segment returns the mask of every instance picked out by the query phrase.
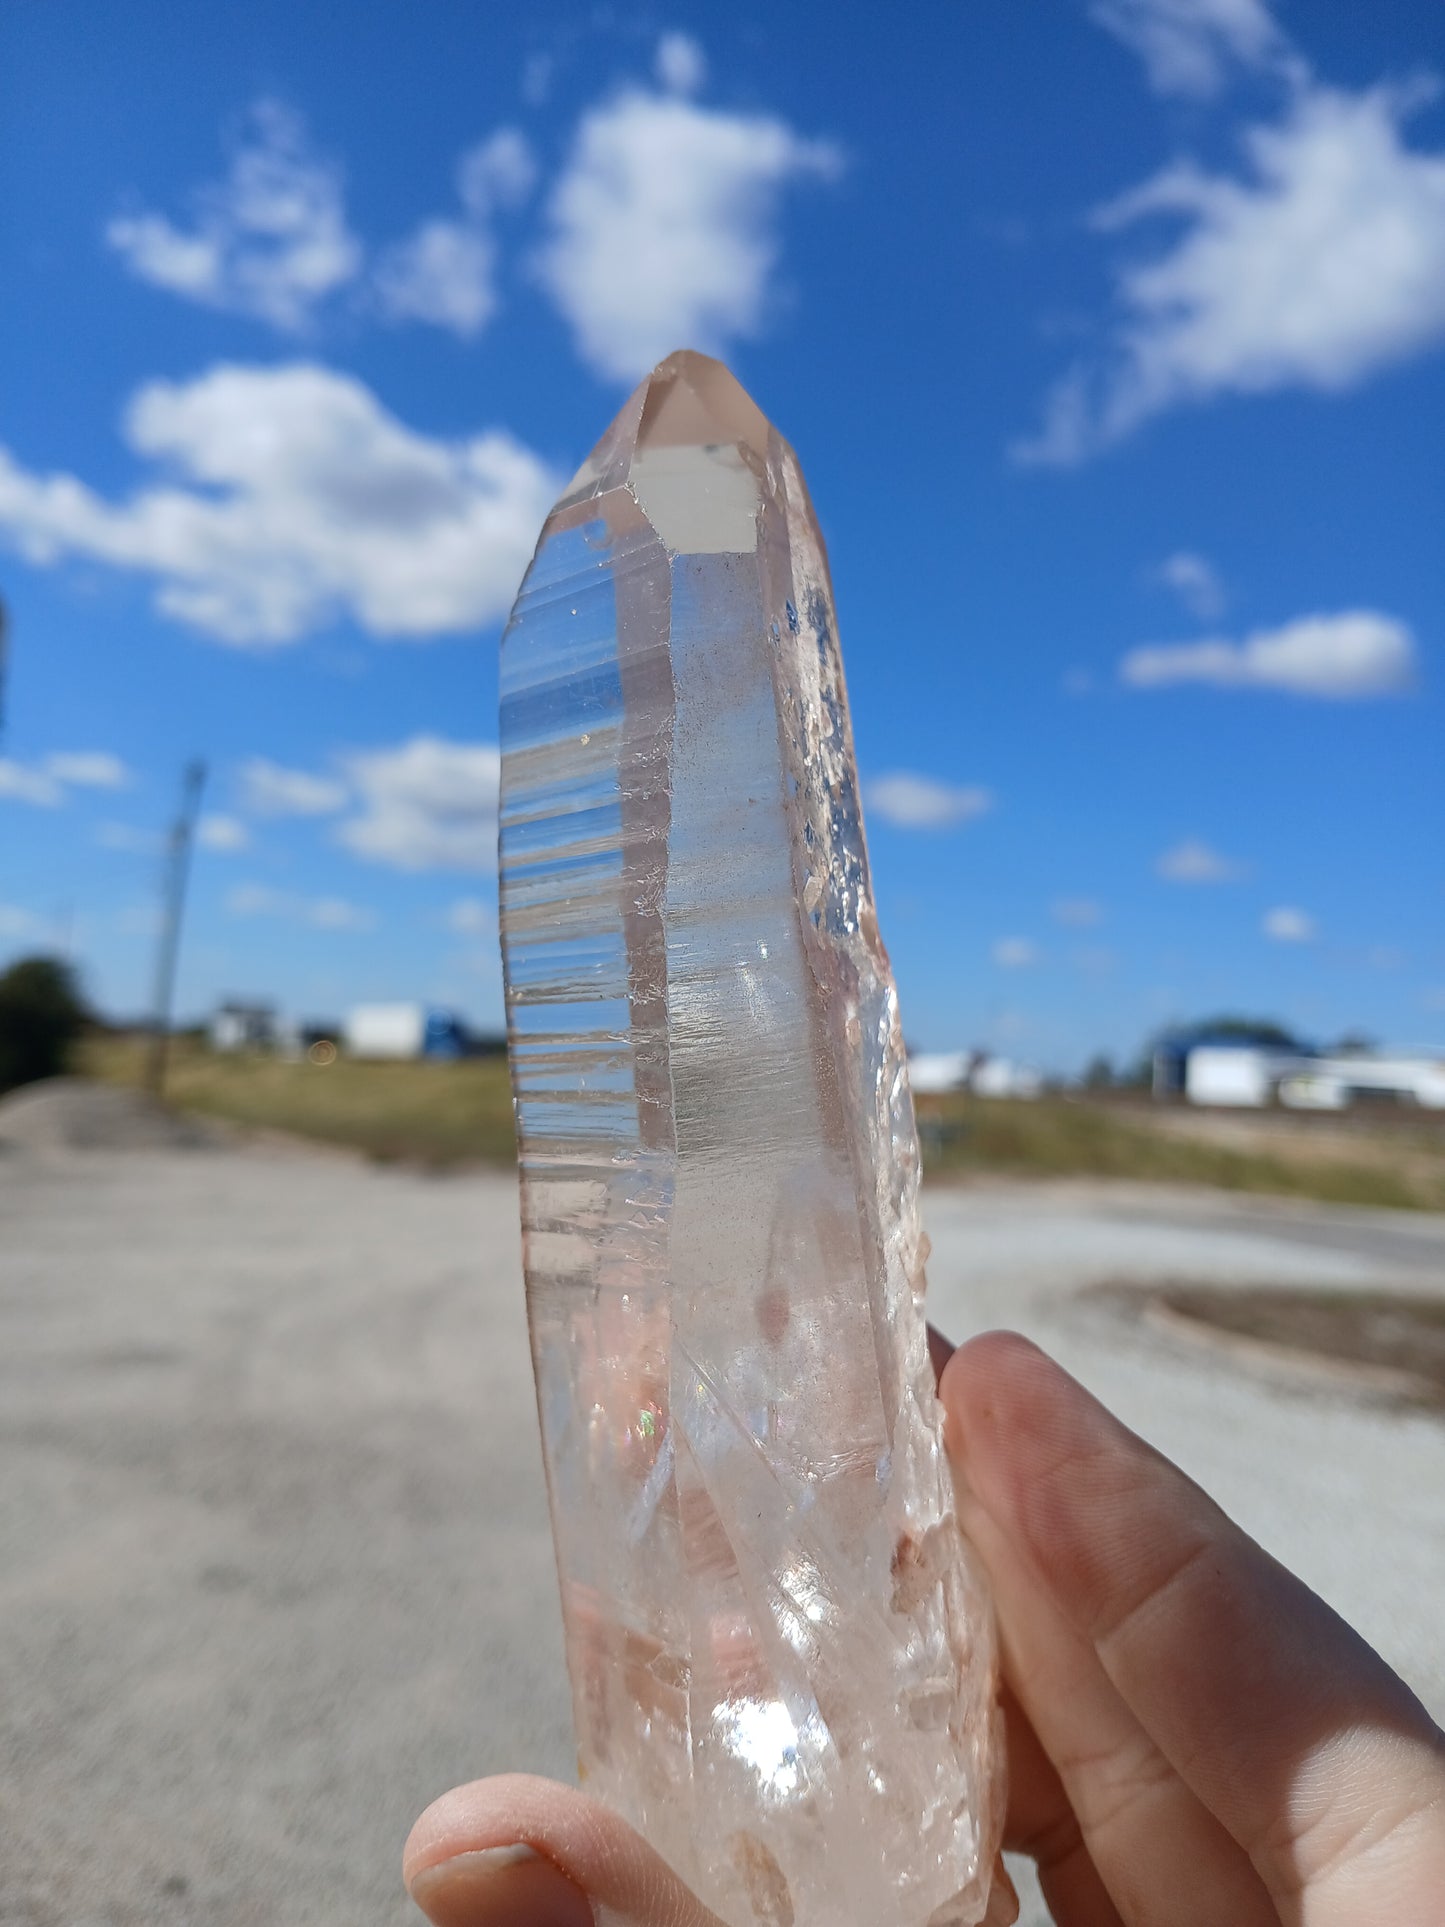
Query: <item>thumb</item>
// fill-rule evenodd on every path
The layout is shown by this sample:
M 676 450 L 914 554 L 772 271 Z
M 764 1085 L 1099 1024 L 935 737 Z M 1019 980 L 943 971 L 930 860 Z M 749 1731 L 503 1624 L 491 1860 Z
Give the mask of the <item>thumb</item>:
M 509 1774 L 456 1788 L 427 1808 L 414 1827 L 404 1850 L 404 1874 L 411 1897 L 437 1927 L 722 1927 L 653 1849 L 617 1815 L 569 1787 L 530 1776 Z

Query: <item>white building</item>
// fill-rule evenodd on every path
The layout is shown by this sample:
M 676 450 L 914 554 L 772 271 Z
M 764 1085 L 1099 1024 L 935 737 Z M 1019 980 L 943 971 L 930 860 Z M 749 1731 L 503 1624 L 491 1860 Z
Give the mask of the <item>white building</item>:
M 978 1096 L 1028 1098 L 1038 1097 L 1043 1087 L 1042 1075 L 1033 1068 L 1010 1059 L 983 1052 L 962 1051 L 945 1053 L 920 1053 L 909 1057 L 910 1089 L 921 1095 L 969 1090 Z
M 1276 1102 L 1288 1108 L 1341 1111 L 1361 1102 L 1381 1102 L 1431 1109 L 1445 1109 L 1445 1056 L 1426 1053 L 1356 1054 L 1334 1057 L 1282 1051 L 1257 1046 L 1199 1043 L 1188 1049 L 1184 1065 L 1183 1092 L 1191 1104 L 1257 1108 Z
M 344 1044 L 349 1055 L 361 1058 L 406 1060 L 422 1057 L 452 1058 L 462 1055 L 467 1044 L 462 1025 L 452 1013 L 433 1009 L 419 1002 L 357 1005 L 349 1012 L 344 1025 Z
M 1429 1109 L 1445 1109 L 1445 1058 L 1409 1054 L 1311 1059 L 1281 1077 L 1278 1089 L 1279 1102 L 1296 1109 L 1342 1110 L 1358 1102 L 1387 1101 Z
M 220 1004 L 212 1015 L 208 1027 L 212 1050 L 230 1053 L 273 1048 L 277 1041 L 276 1010 L 272 1004 L 232 999 Z

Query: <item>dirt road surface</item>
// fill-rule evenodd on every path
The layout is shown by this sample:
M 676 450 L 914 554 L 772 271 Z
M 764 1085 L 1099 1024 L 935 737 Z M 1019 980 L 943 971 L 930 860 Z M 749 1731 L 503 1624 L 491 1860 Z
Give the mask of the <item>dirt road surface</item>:
M 513 1766 L 570 1774 L 570 1722 L 526 1346 L 513 1187 L 503 1176 L 429 1177 L 319 1154 L 213 1151 L 0 1155 L 0 1922 L 16 1927 L 393 1927 L 416 1918 L 398 1887 L 399 1845 L 420 1806 L 458 1779 Z M 1132 1322 L 1080 1290 L 1095 1283 L 1175 1279 L 1445 1290 L 1445 1219 L 1064 1184 L 929 1192 L 933 1318 L 952 1334 L 1009 1322 L 1043 1342 L 1362 1628 L 1434 1708 L 1445 1714 L 1445 1425 L 1356 1397 L 1346 1385 L 1259 1367 Z

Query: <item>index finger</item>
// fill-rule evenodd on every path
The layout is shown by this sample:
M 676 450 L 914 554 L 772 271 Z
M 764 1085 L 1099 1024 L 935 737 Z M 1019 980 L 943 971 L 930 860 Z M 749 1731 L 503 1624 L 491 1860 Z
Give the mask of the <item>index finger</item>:
M 1445 1845 L 1438 1817 L 1445 1794 L 1445 1741 L 1421 1705 L 1378 1655 L 1322 1601 L 1243 1533 L 1197 1486 L 1119 1422 L 1039 1350 L 1014 1334 L 993 1334 L 962 1347 L 949 1362 L 940 1390 L 950 1414 L 951 1442 L 973 1495 L 1009 1538 L 1055 1603 L 1093 1644 L 1107 1675 L 1170 1764 L 1248 1853 L 1275 1899 L 1287 1902 L 1313 1883 L 1337 1886 L 1341 1900 L 1377 1902 L 1350 1874 L 1398 1827 L 1418 1832 L 1438 1883 L 1445 1882 Z

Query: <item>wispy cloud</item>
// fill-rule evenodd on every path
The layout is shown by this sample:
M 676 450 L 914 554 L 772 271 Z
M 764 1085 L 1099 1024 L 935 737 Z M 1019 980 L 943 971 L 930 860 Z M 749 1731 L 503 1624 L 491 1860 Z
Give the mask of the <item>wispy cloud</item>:
M 1266 912 L 1261 923 L 1263 934 L 1273 942 L 1299 944 L 1312 942 L 1318 936 L 1318 926 L 1314 917 L 1299 908 L 1290 906 L 1278 906 Z
M 538 257 L 538 274 L 569 325 L 582 358 L 602 377 L 631 382 L 673 348 L 688 346 L 714 352 L 760 332 L 767 316 L 780 249 L 779 205 L 784 189 L 801 181 L 835 179 L 842 166 L 840 150 L 830 141 L 802 136 L 780 118 L 708 109 L 685 97 L 685 87 L 701 84 L 701 50 L 670 35 L 658 55 L 672 93 L 630 87 L 584 115 L 569 158 L 547 204 L 548 234 Z
M 707 76 L 707 64 L 704 50 L 697 40 L 683 32 L 674 31 L 663 34 L 655 50 L 654 69 L 659 84 L 667 91 L 682 94 L 695 94 L 703 85 Z
M 9 758 L 0 758 L 0 799 L 20 802 L 36 807 L 57 808 L 64 799 L 64 792 L 60 783 L 46 771 Z
M 1235 880 L 1244 874 L 1243 866 L 1221 854 L 1200 839 L 1186 839 L 1166 850 L 1156 861 L 1156 873 L 1167 881 L 1186 884 L 1217 884 Z
M 1213 565 L 1203 556 L 1191 551 L 1176 551 L 1161 563 L 1155 573 L 1159 582 L 1171 589 L 1188 610 L 1203 621 L 1217 618 L 1225 607 L 1225 596 L 1222 581 Z
M 1142 59 L 1152 88 L 1160 94 L 1204 98 L 1221 90 L 1234 67 L 1249 69 L 1286 62 L 1289 45 L 1262 0 L 1090 0 L 1089 15 Z
M 1031 967 L 1039 961 L 1041 954 L 1037 945 L 1028 938 L 1015 936 L 1001 939 L 992 944 L 991 957 L 996 966 L 1007 969 L 1019 969 Z
M 97 825 L 94 834 L 96 843 L 99 847 L 115 853 L 150 857 L 158 855 L 163 845 L 163 838 L 157 830 L 115 820 L 106 820 Z
M 0 941 L 19 942 L 45 940 L 51 936 L 52 930 L 46 919 L 24 906 L 0 902 Z
M 1055 921 L 1067 928 L 1089 928 L 1098 926 L 1104 920 L 1103 906 L 1096 900 L 1089 898 L 1065 898 L 1055 900 L 1051 906 L 1051 914 Z
M 1162 217 L 1175 225 L 1173 240 L 1121 268 L 1110 349 L 1098 362 L 1080 362 L 1063 377 L 1048 398 L 1041 430 L 1013 451 L 1024 462 L 1064 466 L 1082 461 L 1165 410 L 1223 395 L 1259 394 L 1290 387 L 1339 392 L 1445 338 L 1445 155 L 1406 146 L 1403 126 L 1425 90 L 1383 86 L 1359 93 L 1308 85 L 1296 90 L 1281 121 L 1253 127 L 1244 137 L 1245 167 L 1241 174 L 1211 173 L 1190 160 L 1177 163 L 1093 212 L 1092 225 L 1110 235 Z
M 496 868 L 500 752 L 495 744 L 463 743 L 419 735 L 394 749 L 352 753 L 344 764 L 360 805 L 359 812 L 338 826 L 337 839 L 356 855 L 405 871 L 445 870 L 487 872 Z
M 1216 638 L 1134 649 L 1120 663 L 1120 678 L 1131 687 L 1153 689 L 1186 682 L 1225 688 L 1276 689 L 1299 695 L 1341 700 L 1397 695 L 1412 689 L 1418 677 L 1414 636 L 1404 623 L 1375 611 L 1355 610 L 1337 614 L 1300 617 L 1277 628 L 1255 631 L 1240 642 Z
M 251 839 L 247 825 L 237 817 L 223 814 L 204 814 L 196 826 L 196 840 L 199 847 L 213 853 L 226 854 L 239 852 L 249 847 Z
M 457 899 L 447 910 L 445 920 L 448 929 L 460 935 L 494 935 L 497 928 L 497 912 L 492 904 L 476 897 Z
M 54 752 L 45 759 L 45 767 L 49 774 L 66 786 L 116 790 L 128 787 L 133 778 L 124 762 L 113 753 L 101 751 Z
M 375 926 L 376 917 L 373 911 L 341 897 L 325 895 L 313 897 L 252 883 L 238 885 L 226 894 L 224 906 L 228 914 L 240 918 L 273 917 L 319 930 L 344 932 L 368 930 Z
M 386 411 L 363 383 L 316 365 L 298 363 L 267 367 L 220 365 L 190 382 L 146 384 L 132 400 L 123 425 L 131 449 L 167 472 L 123 500 L 107 500 L 71 474 L 32 474 L 0 448 L 0 531 L 36 565 L 75 556 L 152 578 L 160 611 L 228 643 L 265 646 L 286 643 L 346 615 L 376 636 L 422 637 L 470 629 L 504 615 L 559 482 L 538 458 L 501 430 L 448 442 L 412 431 Z
M 320 816 L 338 812 L 346 806 L 349 795 L 348 786 L 336 779 L 282 766 L 258 756 L 249 760 L 241 770 L 241 783 L 244 806 L 250 813 L 262 816 Z
M 995 799 L 985 788 L 955 786 L 915 772 L 900 771 L 881 775 L 864 783 L 864 799 L 870 812 L 896 827 L 908 829 L 939 830 L 956 826 L 991 811 Z
M 346 222 L 340 170 L 313 152 L 302 117 L 277 100 L 263 98 L 251 108 L 224 179 L 195 192 L 190 220 L 182 225 L 157 212 L 130 213 L 111 220 L 105 232 L 108 243 L 135 276 L 198 304 L 251 316 L 289 334 L 307 330 L 319 305 L 360 273 L 363 249 Z
M 456 171 L 460 212 L 427 219 L 410 236 L 383 252 L 373 272 L 372 285 L 382 313 L 393 321 L 413 320 L 441 326 L 465 340 L 475 337 L 497 309 L 496 248 L 490 224 L 497 211 L 518 206 L 535 186 L 537 163 L 523 134 L 506 127 L 463 154 Z
M 120 757 L 101 751 L 53 752 L 32 763 L 0 757 L 0 798 L 26 803 L 35 807 L 54 808 L 62 805 L 70 788 L 117 790 L 130 786 L 132 774 Z

